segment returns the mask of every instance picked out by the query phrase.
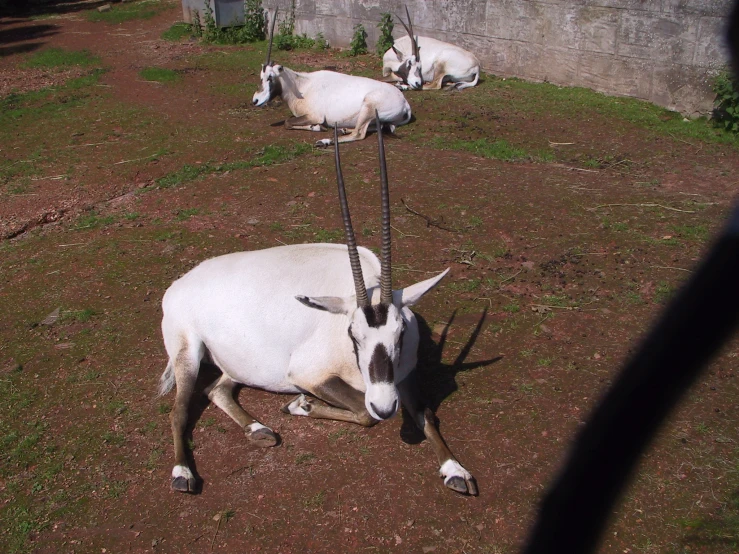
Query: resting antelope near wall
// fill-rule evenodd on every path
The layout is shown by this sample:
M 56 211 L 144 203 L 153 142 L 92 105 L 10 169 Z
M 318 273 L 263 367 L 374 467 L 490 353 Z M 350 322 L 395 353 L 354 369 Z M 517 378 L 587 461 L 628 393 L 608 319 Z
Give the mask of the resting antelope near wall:
M 260 107 L 276 97 L 281 97 L 287 104 L 293 116 L 284 122 L 287 129 L 307 130 L 319 132 L 338 125 L 343 135 L 337 140 L 347 142 L 364 139 L 369 128 L 374 125 L 375 113 L 379 113 L 379 120 L 392 134 L 397 126 L 407 124 L 411 119 L 411 108 L 401 92 L 390 84 L 372 79 L 323 70 L 314 72 L 297 72 L 271 61 L 271 53 L 277 12 L 275 12 L 271 27 L 267 57 L 260 73 L 261 84 L 259 89 L 253 96 L 253 104 Z M 316 142 L 316 146 L 327 146 L 332 143 L 332 139 L 323 139 Z
M 473 54 L 457 46 L 431 38 L 414 35 L 410 15 L 406 6 L 408 25 L 398 16 L 408 35 L 395 41 L 393 46 L 383 54 L 383 77 L 392 76 L 400 89 L 440 89 L 446 85 L 451 85 L 459 90 L 474 86 L 478 83 L 480 72 L 480 63 Z
M 351 422 L 368 427 L 393 416 L 402 404 L 429 441 L 440 463 L 439 471 L 446 487 L 461 493 L 477 495 L 476 480 L 455 458 L 438 432 L 433 412 L 421 401 L 416 370 L 419 335 L 418 323 L 410 308 L 446 276 L 448 269 L 431 278 L 394 291 L 391 282 L 391 243 L 388 187 L 382 130 L 377 120 L 381 175 L 382 233 L 381 260 L 365 248 L 357 247 L 347 203 L 337 143 L 335 157 L 339 196 L 347 245 L 327 244 L 302 244 L 224 255 L 205 261 L 173 283 L 164 295 L 162 330 L 169 361 L 160 381 L 159 394 L 165 394 L 176 384 L 176 397 L 171 417 L 175 456 L 171 485 L 175 491 L 195 492 L 197 482 L 188 464 L 185 437 L 188 409 L 202 361 L 214 363 L 223 374 L 204 390 L 208 397 L 243 429 L 248 439 L 260 446 L 274 446 L 278 441 L 276 434 L 244 410 L 235 400 L 234 389 L 239 384 L 297 396 L 283 407 L 284 412 L 294 415 Z

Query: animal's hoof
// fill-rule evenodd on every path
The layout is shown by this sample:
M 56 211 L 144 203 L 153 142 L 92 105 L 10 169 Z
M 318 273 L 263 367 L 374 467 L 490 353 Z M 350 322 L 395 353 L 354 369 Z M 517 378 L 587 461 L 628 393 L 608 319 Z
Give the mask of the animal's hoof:
M 281 412 L 293 415 L 308 416 L 312 408 L 311 402 L 304 394 L 300 394 L 291 401 L 283 406 Z
M 321 147 L 327 147 L 329 146 L 334 142 L 330 139 L 322 139 L 318 141 L 316 141 L 315 146 L 320 148 Z
M 471 477 L 468 480 L 460 476 L 453 476 L 444 481 L 445 486 L 456 492 L 463 494 L 467 494 L 471 496 L 478 496 L 478 491 L 475 479 Z
M 478 490 L 476 482 L 473 476 L 460 465 L 456 460 L 450 459 L 443 464 L 440 469 L 440 474 L 444 479 L 445 486 L 457 492 L 474 496 L 478 496 Z
M 276 445 L 279 440 L 277 434 L 270 429 L 265 427 L 263 427 L 247 433 L 247 436 L 250 441 L 256 445 L 262 447 L 271 447 Z
M 196 481 L 193 477 L 189 479 L 183 476 L 174 477 L 171 482 L 171 487 L 173 491 L 189 493 L 193 493 L 196 492 Z

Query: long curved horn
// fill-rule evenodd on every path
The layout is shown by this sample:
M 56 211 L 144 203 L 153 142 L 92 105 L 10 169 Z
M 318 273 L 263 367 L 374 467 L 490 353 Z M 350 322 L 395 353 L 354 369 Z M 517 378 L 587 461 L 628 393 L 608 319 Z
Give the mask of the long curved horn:
M 344 227 L 345 235 L 349 256 L 354 282 L 358 307 L 362 308 L 370 305 L 360 263 L 355 237 L 349 212 L 340 160 L 338 134 L 338 124 L 334 124 L 335 162 L 339 197 Z
M 408 19 L 408 26 L 401 20 L 411 40 L 412 50 L 412 54 L 417 58 L 415 59 L 420 60 L 419 47 L 417 42 L 416 37 L 413 31 L 412 22 L 407 5 L 405 5 L 406 14 Z
M 377 109 L 376 111 L 376 120 L 380 168 L 381 190 L 381 209 L 382 217 L 381 234 L 382 238 L 381 253 L 381 303 L 389 306 L 392 302 L 391 257 L 391 232 L 390 221 L 389 192 L 382 126 Z
M 276 6 L 270 28 L 269 42 L 267 54 L 266 59 L 265 66 L 269 65 L 271 58 L 271 54 L 273 42 L 275 25 L 277 18 L 278 9 Z

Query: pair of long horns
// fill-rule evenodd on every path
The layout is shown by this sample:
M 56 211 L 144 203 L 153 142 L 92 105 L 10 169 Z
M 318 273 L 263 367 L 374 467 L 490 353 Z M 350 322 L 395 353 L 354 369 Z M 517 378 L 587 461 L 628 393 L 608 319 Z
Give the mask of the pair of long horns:
M 405 23 L 400 16 L 395 15 L 404 27 L 411 40 L 412 48 L 412 53 L 418 61 L 420 57 L 419 52 L 420 49 L 416 40 L 416 38 L 413 32 L 412 21 L 406 4 L 405 9 L 408 20 L 408 24 Z
M 269 42 L 266 59 L 265 66 L 269 66 L 271 59 L 271 53 L 273 44 L 274 32 L 275 25 L 277 18 L 278 8 L 276 8 L 271 22 L 270 29 Z
M 381 304 L 388 305 L 392 303 L 391 262 L 391 244 L 390 223 L 389 190 L 382 127 L 379 115 L 376 110 L 376 121 L 378 140 L 380 169 L 382 218 L 381 275 L 380 279 L 381 291 Z M 370 305 L 361 267 L 357 246 L 348 206 L 341 167 L 338 136 L 338 125 L 334 124 L 335 162 L 339 196 L 346 240 L 354 282 L 358 307 L 362 308 Z

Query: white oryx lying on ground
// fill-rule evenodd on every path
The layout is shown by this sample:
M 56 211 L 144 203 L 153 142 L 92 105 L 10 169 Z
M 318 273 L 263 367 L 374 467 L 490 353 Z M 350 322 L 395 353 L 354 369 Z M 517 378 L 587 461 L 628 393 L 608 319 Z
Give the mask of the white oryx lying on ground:
M 439 434 L 432 411 L 421 402 L 415 372 L 419 339 L 418 322 L 409 307 L 416 303 L 446 275 L 448 269 L 432 278 L 395 291 L 391 288 L 390 215 L 382 133 L 379 129 L 382 194 L 382 249 L 380 261 L 370 250 L 357 247 L 348 210 L 337 144 L 335 157 L 339 194 L 347 244 L 302 244 L 224 255 L 205 261 L 173 283 L 164 295 L 162 330 L 169 361 L 160 381 L 159 394 L 165 394 L 177 383 L 176 397 L 171 417 L 175 454 L 171 485 L 175 491 L 194 492 L 198 483 L 188 464 L 185 435 L 189 407 L 202 361 L 215 364 L 223 373 L 204 390 L 210 400 L 230 416 L 258 446 L 274 446 L 278 441 L 277 435 L 246 412 L 235 400 L 234 389 L 239 384 L 282 393 L 299 393 L 282 410 L 293 415 L 345 421 L 369 427 L 396 414 L 401 402 L 427 437 L 439 461 L 444 484 L 457 492 L 477 495 L 474 477 L 459 464 Z
M 260 107 L 276 97 L 283 97 L 294 117 L 287 119 L 284 125 L 289 129 L 323 131 L 330 127 L 338 126 L 345 135 L 340 138 L 340 143 L 364 139 L 370 125 L 374 123 L 375 113 L 379 113 L 380 122 L 392 133 L 396 126 L 407 124 L 411 119 L 411 108 L 401 92 L 391 84 L 363 77 L 347 75 L 331 71 L 297 72 L 272 62 L 270 58 L 274 31 L 275 11 L 266 62 L 262 67 L 260 75 L 261 83 L 259 90 L 253 95 L 253 104 Z M 327 146 L 332 143 L 332 139 L 323 139 L 316 142 L 316 146 Z
M 387 77 L 392 75 L 401 89 L 440 89 L 449 83 L 459 90 L 474 86 L 478 83 L 480 72 L 480 63 L 473 54 L 457 46 L 432 38 L 414 35 L 410 15 L 406 6 L 408 25 L 398 16 L 408 34 L 394 42 L 393 46 L 383 54 L 383 76 Z

